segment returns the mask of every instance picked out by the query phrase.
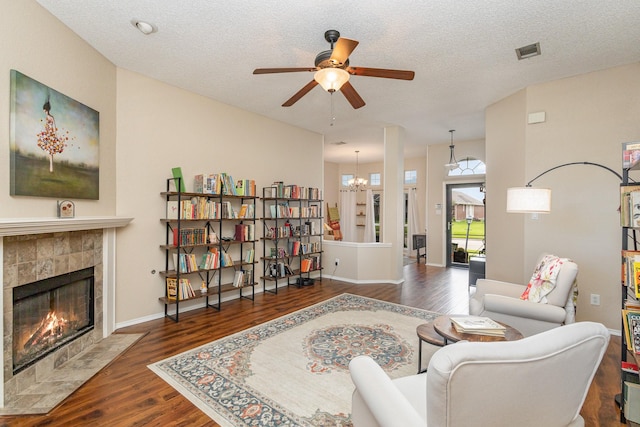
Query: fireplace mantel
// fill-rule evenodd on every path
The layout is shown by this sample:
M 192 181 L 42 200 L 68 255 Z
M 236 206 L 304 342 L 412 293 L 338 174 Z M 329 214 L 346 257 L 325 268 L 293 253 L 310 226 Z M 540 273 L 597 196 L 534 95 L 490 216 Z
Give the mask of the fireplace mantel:
M 0 237 L 5 236 L 11 236 L 57 232 L 116 228 L 128 225 L 134 218 L 111 216 L 102 216 L 100 217 L 89 217 L 67 218 L 63 219 L 57 218 L 22 218 L 0 219 Z

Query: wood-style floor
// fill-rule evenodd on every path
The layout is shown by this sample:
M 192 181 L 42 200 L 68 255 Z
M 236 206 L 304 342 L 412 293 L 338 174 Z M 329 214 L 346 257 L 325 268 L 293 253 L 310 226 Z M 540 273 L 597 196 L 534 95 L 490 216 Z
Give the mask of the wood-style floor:
M 165 318 L 121 329 L 118 333 L 147 333 L 144 337 L 47 415 L 11 417 L 0 417 L 0 425 L 17 426 L 218 426 L 145 366 L 184 351 L 346 292 L 444 313 L 468 313 L 467 270 L 437 268 L 414 263 L 405 266 L 405 283 L 400 285 L 355 285 L 325 279 L 312 286 L 301 288 L 280 288 L 278 295 L 257 294 L 255 301 L 236 300 L 223 303 L 222 310 L 201 309 L 182 314 L 179 324 Z M 614 402 L 614 395 L 619 392 L 620 381 L 619 366 L 620 337 L 613 337 L 608 352 L 594 380 L 581 413 L 588 427 L 605 426 L 620 426 L 618 410 Z

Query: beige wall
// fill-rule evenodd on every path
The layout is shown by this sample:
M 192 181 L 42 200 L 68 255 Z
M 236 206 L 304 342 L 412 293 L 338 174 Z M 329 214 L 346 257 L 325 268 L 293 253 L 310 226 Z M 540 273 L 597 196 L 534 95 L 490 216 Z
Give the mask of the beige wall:
M 10 170 L 9 148 L 10 70 L 14 69 L 98 111 L 100 116 L 100 200 L 76 200 L 76 215 L 87 216 L 113 215 L 115 211 L 115 162 L 116 140 L 116 67 L 107 60 L 36 3 L 31 0 L 17 1 L 3 1 L 0 16 L 0 38 L 2 42 L 0 58 L 0 114 L 0 134 L 4 143 L 0 153 L 0 184 L 0 217 L 10 218 L 33 217 L 56 217 L 56 198 L 9 196 Z M 56 156 L 56 160 L 64 158 L 64 152 Z
M 532 86 L 487 108 L 488 205 L 498 205 L 493 213 L 488 213 L 487 274 L 491 277 L 527 283 L 539 253 L 549 252 L 574 259 L 579 267 L 578 282 L 580 294 L 578 301 L 577 319 L 602 322 L 611 329 L 620 329 L 620 276 L 619 179 L 606 170 L 586 165 L 570 166 L 553 171 L 534 182 L 535 186 L 552 188 L 552 212 L 535 220 L 529 215 L 504 213 L 506 188 L 522 185 L 547 169 L 567 162 L 582 161 L 596 162 L 621 172 L 621 142 L 640 140 L 640 78 L 640 64 L 633 64 Z M 546 123 L 526 125 L 527 113 L 546 111 Z M 592 292 L 601 296 L 601 306 L 589 305 Z
M 475 176 L 448 177 L 448 170 L 444 166 L 450 156 L 449 144 L 436 144 L 427 146 L 427 182 L 426 217 L 427 231 L 427 264 L 441 266 L 446 266 L 446 183 L 481 183 L 485 181 L 485 176 L 473 177 Z M 471 141 L 455 141 L 455 155 L 458 160 L 469 157 L 485 161 L 485 145 L 483 140 L 473 140 Z M 487 216 L 491 215 L 492 207 L 487 203 Z M 441 209 L 435 208 L 439 204 Z
M 164 243 L 164 229 L 158 219 L 164 215 L 164 204 L 159 192 L 165 191 L 166 179 L 171 177 L 171 168 L 177 166 L 182 168 L 188 190 L 192 187 L 193 177 L 198 173 L 228 172 L 236 179 L 255 179 L 258 191 L 277 180 L 309 187 L 323 187 L 323 143 L 321 135 L 265 118 L 159 82 L 135 73 L 119 69 L 117 94 L 118 142 L 117 165 L 118 215 L 135 217 L 134 222 L 118 233 L 116 318 L 119 323 L 155 315 L 164 308 L 157 302 L 163 291 L 163 281 L 153 271 L 164 270 L 164 253 L 158 246 Z M 262 245 L 258 243 L 256 258 L 262 255 Z M 261 203 L 258 203 L 257 218 L 262 216 Z M 260 222 L 256 230 L 263 230 Z

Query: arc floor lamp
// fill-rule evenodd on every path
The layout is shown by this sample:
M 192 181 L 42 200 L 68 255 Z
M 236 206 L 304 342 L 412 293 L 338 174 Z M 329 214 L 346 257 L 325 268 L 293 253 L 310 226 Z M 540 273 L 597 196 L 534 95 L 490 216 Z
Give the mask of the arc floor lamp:
M 547 188 L 538 188 L 532 187 L 532 183 L 544 175 L 554 170 L 568 166 L 577 165 L 584 165 L 595 166 L 606 170 L 617 176 L 622 183 L 623 178 L 621 174 L 606 166 L 596 163 L 584 161 L 586 162 L 572 162 L 559 165 L 551 168 L 538 175 L 527 183 L 525 187 L 513 187 L 507 189 L 507 212 L 514 213 L 549 213 L 551 209 L 551 189 Z

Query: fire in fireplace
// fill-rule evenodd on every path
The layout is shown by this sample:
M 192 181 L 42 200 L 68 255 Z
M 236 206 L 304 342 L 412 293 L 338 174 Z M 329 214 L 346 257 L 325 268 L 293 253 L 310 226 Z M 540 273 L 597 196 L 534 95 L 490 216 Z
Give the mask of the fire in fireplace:
M 94 269 L 92 267 L 13 288 L 13 374 L 17 373 L 34 363 L 53 351 L 92 330 L 94 325 Z

